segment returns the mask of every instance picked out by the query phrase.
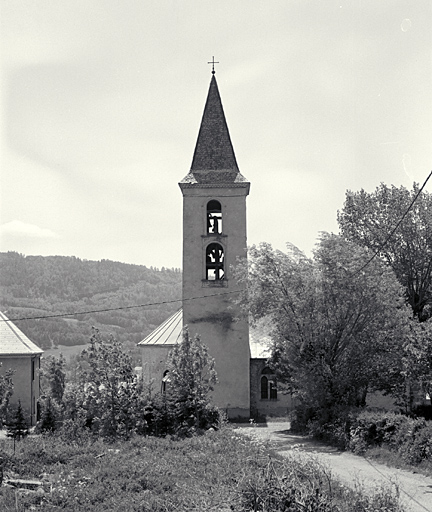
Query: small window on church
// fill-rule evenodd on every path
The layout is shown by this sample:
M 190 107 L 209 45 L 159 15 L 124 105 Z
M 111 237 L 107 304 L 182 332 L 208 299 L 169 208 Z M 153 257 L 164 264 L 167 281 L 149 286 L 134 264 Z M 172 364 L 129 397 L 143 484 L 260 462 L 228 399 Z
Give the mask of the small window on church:
M 207 234 L 222 234 L 222 214 L 221 203 L 216 200 L 212 200 L 207 203 Z
M 261 400 L 277 400 L 277 390 L 276 379 L 272 371 L 269 367 L 265 367 L 261 373 L 261 382 L 260 380 L 261 388 Z
M 220 244 L 216 243 L 212 243 L 207 247 L 206 254 L 206 279 L 209 281 L 216 281 L 224 279 L 224 249 Z

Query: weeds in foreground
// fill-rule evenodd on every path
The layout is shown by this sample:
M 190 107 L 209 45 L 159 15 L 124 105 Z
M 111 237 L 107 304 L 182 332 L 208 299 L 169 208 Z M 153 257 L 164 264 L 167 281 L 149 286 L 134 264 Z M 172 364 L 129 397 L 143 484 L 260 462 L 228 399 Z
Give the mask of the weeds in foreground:
M 134 437 L 129 441 L 110 444 L 83 438 L 79 443 L 63 442 L 54 435 L 31 437 L 20 442 L 14 456 L 7 441 L 1 441 L 0 448 L 6 460 L 5 477 L 38 478 L 43 482 L 43 489 L 36 493 L 24 494 L 3 486 L 0 490 L 0 509 L 5 512 L 31 510 L 49 512 L 60 509 L 68 511 L 159 512 L 175 511 L 238 512 L 301 512 L 371 512 L 376 509 L 391 512 L 402 512 L 397 501 L 397 495 L 387 490 L 380 490 L 370 497 L 362 490 L 349 490 L 334 481 L 329 473 L 313 459 L 304 461 L 274 458 L 265 444 L 241 435 L 231 428 L 225 427 L 218 431 L 210 431 L 204 435 L 180 440 L 173 438 Z

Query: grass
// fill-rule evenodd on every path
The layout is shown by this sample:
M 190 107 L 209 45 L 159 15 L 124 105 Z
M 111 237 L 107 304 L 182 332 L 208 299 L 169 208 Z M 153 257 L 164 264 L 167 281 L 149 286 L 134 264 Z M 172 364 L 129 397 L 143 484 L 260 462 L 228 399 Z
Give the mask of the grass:
M 384 446 L 376 447 L 367 449 L 363 455 L 367 458 L 386 465 L 392 467 L 407 470 L 415 473 L 419 473 L 432 478 L 432 460 L 425 460 L 415 465 L 407 463 L 401 455 L 397 452 L 390 450 Z
M 218 432 L 211 431 L 201 436 L 181 440 L 170 438 L 135 437 L 131 441 L 108 444 L 85 435 L 77 440 L 55 437 L 30 437 L 17 444 L 16 452 L 13 456 L 10 440 L 0 440 L 0 455 L 6 459 L 5 476 L 43 480 L 44 492 L 23 494 L 5 486 L 0 488 L 0 510 L 5 512 L 35 510 L 49 512 L 61 509 L 67 511 L 164 512 L 171 511 L 228 512 L 271 511 L 370 512 L 374 510 L 385 510 L 389 512 L 401 512 L 396 496 L 387 489 L 370 496 L 363 491 L 347 489 L 332 479 L 330 474 L 313 459 L 302 461 L 278 458 L 271 453 L 266 445 L 259 441 L 252 441 L 229 427 L 224 427 Z

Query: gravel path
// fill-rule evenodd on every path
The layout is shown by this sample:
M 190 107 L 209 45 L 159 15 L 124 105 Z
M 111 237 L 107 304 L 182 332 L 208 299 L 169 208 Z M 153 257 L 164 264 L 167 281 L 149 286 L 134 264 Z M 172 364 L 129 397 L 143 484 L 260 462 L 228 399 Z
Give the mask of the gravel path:
M 273 449 L 283 456 L 297 456 L 302 457 L 314 455 L 326 466 L 330 469 L 332 474 L 346 485 L 353 486 L 359 483 L 370 489 L 382 486 L 398 485 L 401 501 L 408 512 L 432 512 L 432 479 L 417 473 L 385 466 L 348 452 L 342 452 L 334 448 L 302 436 L 291 434 L 289 422 L 277 422 L 264 425 L 252 426 L 238 425 L 236 430 L 249 436 L 268 441 Z

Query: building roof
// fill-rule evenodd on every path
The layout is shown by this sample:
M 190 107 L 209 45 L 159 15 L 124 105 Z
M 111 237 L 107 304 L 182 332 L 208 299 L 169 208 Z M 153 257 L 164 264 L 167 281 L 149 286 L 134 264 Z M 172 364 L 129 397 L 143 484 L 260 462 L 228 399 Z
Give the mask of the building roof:
M 144 339 L 137 346 L 166 345 L 175 345 L 181 338 L 183 326 L 183 311 L 180 309 L 154 330 Z M 262 358 L 266 359 L 270 357 L 270 339 L 265 330 L 261 325 L 249 329 L 249 337 L 251 358 Z
M 42 354 L 43 350 L 34 343 L 12 322 L 0 311 L 0 356 L 10 355 L 17 356 Z
M 183 316 L 182 309 L 180 309 L 159 326 L 140 342 L 137 344 L 140 346 L 163 345 L 174 345 L 180 340 L 183 327 Z
M 190 172 L 180 183 L 189 185 L 196 184 L 215 184 L 238 183 L 246 184 L 247 180 L 242 176 L 239 170 L 224 113 L 215 75 L 213 73 L 211 81 L 202 119 L 194 154 Z

